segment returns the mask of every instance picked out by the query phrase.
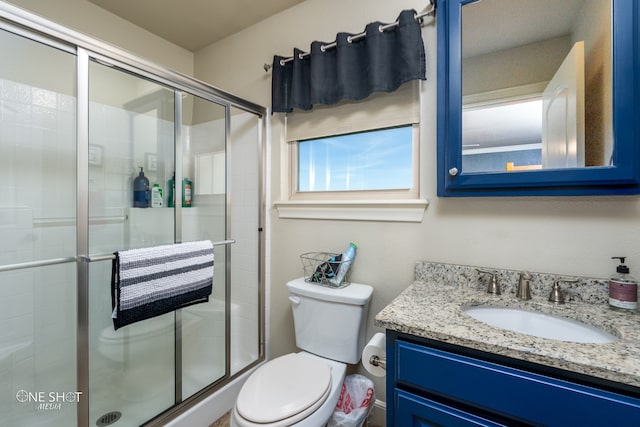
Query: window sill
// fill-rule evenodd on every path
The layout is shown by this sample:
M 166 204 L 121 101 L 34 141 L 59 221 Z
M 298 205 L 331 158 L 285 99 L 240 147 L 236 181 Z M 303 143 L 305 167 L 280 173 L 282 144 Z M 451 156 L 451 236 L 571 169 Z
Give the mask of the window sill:
M 428 203 L 424 198 L 417 200 L 345 200 L 323 201 L 278 201 L 274 203 L 280 218 L 294 219 L 318 219 L 341 220 L 381 221 L 400 222 L 421 222 Z

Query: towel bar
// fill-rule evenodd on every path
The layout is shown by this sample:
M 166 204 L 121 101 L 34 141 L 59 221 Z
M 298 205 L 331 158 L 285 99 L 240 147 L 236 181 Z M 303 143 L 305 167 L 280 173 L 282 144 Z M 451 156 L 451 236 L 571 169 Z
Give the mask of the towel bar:
M 47 266 L 66 263 L 73 262 L 77 261 L 75 257 L 67 257 L 65 258 L 59 258 L 36 261 L 27 262 L 0 266 L 0 272 L 3 272 L 30 268 Z
M 79 259 L 83 262 L 87 263 L 92 262 L 108 260 L 112 260 L 116 258 L 114 254 L 104 254 L 102 255 L 84 256 L 80 256 Z M 216 246 L 231 244 L 237 243 L 235 239 L 222 240 L 224 241 L 213 242 L 213 245 Z
M 0 272 L 5 272 L 23 269 L 48 266 L 67 263 L 75 262 L 79 260 L 86 263 L 91 262 L 109 260 L 115 259 L 115 255 L 111 254 L 105 254 L 103 255 L 85 256 L 71 257 L 48 259 L 14 264 L 0 265 Z M 212 243 L 215 246 L 224 245 L 237 243 L 235 239 L 230 239 L 228 240 L 220 241 Z

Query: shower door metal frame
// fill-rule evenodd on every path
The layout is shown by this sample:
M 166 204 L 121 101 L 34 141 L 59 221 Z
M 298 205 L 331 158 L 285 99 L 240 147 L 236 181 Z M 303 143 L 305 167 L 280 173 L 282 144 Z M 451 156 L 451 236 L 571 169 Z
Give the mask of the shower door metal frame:
M 146 60 L 117 47 L 77 32 L 4 2 L 0 1 L 0 29 L 5 30 L 52 47 L 72 53 L 76 56 L 77 84 L 77 110 L 76 137 L 77 142 L 76 195 L 76 257 L 59 258 L 1 266 L 0 271 L 5 271 L 49 265 L 76 262 L 77 270 L 77 391 L 82 393 L 77 409 L 77 427 L 86 427 L 90 426 L 89 413 L 89 351 L 88 314 L 89 262 L 109 260 L 109 256 L 89 254 L 88 240 L 89 222 L 88 196 L 89 158 L 89 61 L 93 60 L 164 85 L 173 90 L 175 94 L 176 133 L 175 146 L 181 148 L 181 117 L 178 113 L 181 105 L 181 93 L 188 93 L 225 106 L 226 170 L 227 191 L 225 243 L 231 243 L 229 214 L 230 198 L 229 186 L 230 178 L 230 111 L 231 107 L 256 115 L 258 119 L 259 180 L 258 205 L 258 305 L 259 309 L 258 344 L 259 353 L 257 360 L 230 376 L 230 330 L 231 248 L 226 244 L 225 322 L 227 331 L 225 335 L 226 349 L 225 376 L 182 401 L 181 388 L 176 375 L 176 401 L 174 405 L 148 422 L 150 426 L 163 425 L 247 371 L 255 367 L 265 359 L 265 241 L 264 237 L 265 217 L 265 138 L 267 130 L 268 109 L 194 78 Z M 180 204 L 176 204 L 176 242 L 181 238 L 177 231 L 181 224 L 181 213 Z M 176 169 L 183 168 L 176 155 Z M 178 314 L 175 325 L 177 329 L 180 323 Z
M 77 143 L 76 154 L 77 172 L 76 181 L 77 189 L 76 200 L 77 208 L 76 250 L 79 258 L 82 254 L 89 255 L 89 202 L 88 197 L 89 189 L 89 58 L 87 50 L 77 47 L 77 124 Z M 77 419 L 78 427 L 82 426 L 84 419 L 89 424 L 89 289 L 89 263 L 82 261 L 78 258 L 77 265 L 77 353 L 76 359 L 78 391 L 83 393 L 84 399 L 78 400 Z

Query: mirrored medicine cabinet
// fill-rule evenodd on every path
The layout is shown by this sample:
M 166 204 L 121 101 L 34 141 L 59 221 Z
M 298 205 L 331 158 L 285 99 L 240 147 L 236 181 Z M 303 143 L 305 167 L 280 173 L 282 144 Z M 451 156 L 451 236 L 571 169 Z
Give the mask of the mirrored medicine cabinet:
M 640 3 L 633 0 L 438 0 L 438 196 L 515 196 L 640 194 L 640 120 L 638 109 L 640 105 L 640 46 L 639 33 Z

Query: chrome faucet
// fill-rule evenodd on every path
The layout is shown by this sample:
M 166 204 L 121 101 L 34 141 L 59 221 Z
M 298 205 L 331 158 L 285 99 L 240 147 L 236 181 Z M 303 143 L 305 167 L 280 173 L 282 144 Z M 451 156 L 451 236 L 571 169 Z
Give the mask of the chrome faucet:
M 516 292 L 516 297 L 522 300 L 530 300 L 531 298 L 530 285 L 530 281 L 532 277 L 531 273 L 524 271 L 519 274 L 518 286 Z
M 501 289 L 497 279 L 497 275 L 495 271 L 491 271 L 476 269 L 480 273 L 489 275 L 490 277 L 487 289 L 487 293 L 493 294 L 496 295 L 500 295 L 501 293 Z
M 573 280 L 562 279 L 555 280 L 550 294 L 549 295 L 548 301 L 557 304 L 565 304 L 565 293 L 560 286 L 560 283 L 564 282 L 565 283 L 577 283 L 580 281 L 577 279 Z

